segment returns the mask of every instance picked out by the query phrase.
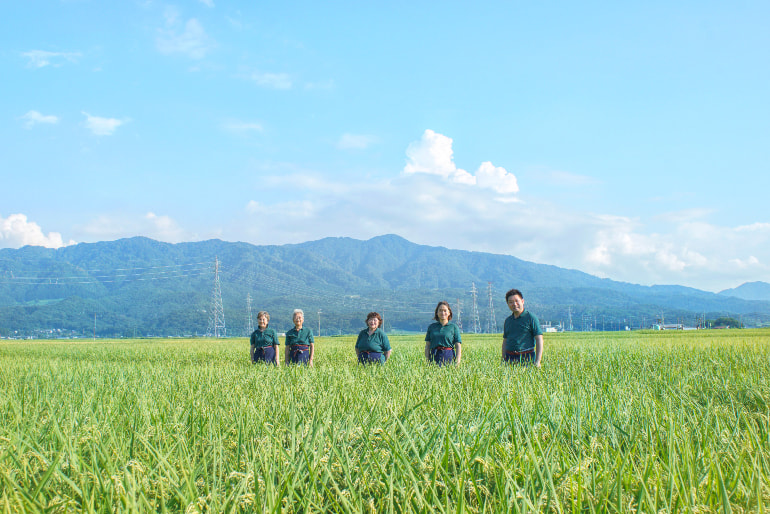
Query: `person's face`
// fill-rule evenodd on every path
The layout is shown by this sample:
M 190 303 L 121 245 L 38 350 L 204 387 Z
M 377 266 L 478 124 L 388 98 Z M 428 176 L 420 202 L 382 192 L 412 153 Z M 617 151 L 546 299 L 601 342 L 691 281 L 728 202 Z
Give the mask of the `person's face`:
M 302 327 L 304 321 L 304 317 L 302 313 L 295 313 L 293 317 L 293 321 L 295 325 L 295 327 L 299 328 Z
M 507 302 L 509 309 L 517 316 L 521 315 L 524 309 L 524 299 L 518 295 L 512 295 L 508 297 Z
M 438 318 L 440 323 L 445 324 L 449 321 L 450 311 L 448 305 L 441 305 L 437 310 L 436 314 Z
M 367 324 L 370 330 L 374 330 L 378 328 L 379 324 L 379 321 L 377 317 L 372 317 L 367 320 Z
M 266 316 L 262 315 L 259 315 L 257 319 L 258 323 L 258 327 L 262 330 L 266 328 L 268 324 L 268 320 Z

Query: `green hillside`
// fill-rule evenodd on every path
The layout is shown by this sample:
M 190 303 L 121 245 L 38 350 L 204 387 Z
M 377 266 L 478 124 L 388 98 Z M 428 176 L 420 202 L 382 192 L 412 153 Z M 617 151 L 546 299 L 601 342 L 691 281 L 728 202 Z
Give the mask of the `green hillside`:
M 362 328 L 365 313 L 374 309 L 384 314 L 388 330 L 423 331 L 438 300 L 448 299 L 465 331 L 472 331 L 472 288 L 475 284 L 479 331 L 486 331 L 491 324 L 488 291 L 491 283 L 495 331 L 499 331 L 508 312 L 503 293 L 512 286 L 524 291 L 528 307 L 544 321 L 569 326 L 570 316 L 575 330 L 611 330 L 646 327 L 660 320 L 694 325 L 697 318 L 729 315 L 742 318 L 749 327 L 770 319 L 770 302 L 729 297 L 678 286 L 643 286 L 600 279 L 582 272 L 524 261 L 514 257 L 418 245 L 392 234 L 363 241 L 347 238 L 330 238 L 295 245 L 261 246 L 212 240 L 203 242 L 168 244 L 141 237 L 52 249 L 36 247 L 0 250 L 0 336 L 29 336 L 56 329 L 51 335 L 110 336 L 174 336 L 206 334 L 212 302 L 215 258 L 219 261 L 221 291 L 228 335 L 245 335 L 247 326 L 247 295 L 251 295 L 253 318 L 259 309 L 271 311 L 273 326 L 280 330 L 288 329 L 293 308 L 305 309 L 307 323 L 318 331 L 319 310 L 322 334 L 354 333 Z

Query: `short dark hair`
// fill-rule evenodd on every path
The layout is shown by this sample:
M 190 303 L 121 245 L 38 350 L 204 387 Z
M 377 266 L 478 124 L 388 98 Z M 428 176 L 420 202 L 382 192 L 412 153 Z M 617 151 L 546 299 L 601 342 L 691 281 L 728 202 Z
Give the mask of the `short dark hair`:
M 440 301 L 437 305 L 434 312 L 434 320 L 438 322 L 438 318 L 437 313 L 439 309 L 442 305 L 444 305 L 448 308 L 449 312 L 449 318 L 447 319 L 452 320 L 453 316 L 452 310 L 448 302 L 444 301 Z
M 383 324 L 383 320 L 380 314 L 376 312 L 371 312 L 367 314 L 366 321 L 367 325 L 370 319 L 374 318 L 378 319 L 378 328 L 381 328 Z
M 523 295 L 520 290 L 516 289 L 511 289 L 506 293 L 505 298 L 506 304 L 510 296 L 518 295 L 520 298 L 524 299 Z

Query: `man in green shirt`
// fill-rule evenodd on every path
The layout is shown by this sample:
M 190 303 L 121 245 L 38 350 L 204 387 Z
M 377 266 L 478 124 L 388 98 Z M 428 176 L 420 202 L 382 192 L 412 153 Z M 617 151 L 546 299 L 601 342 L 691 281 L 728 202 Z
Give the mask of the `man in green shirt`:
M 543 333 L 538 318 L 525 309 L 523 295 L 518 289 L 511 289 L 506 294 L 506 302 L 513 314 L 505 320 L 502 345 L 502 362 L 527 364 L 531 363 L 540 368 L 543 350 Z

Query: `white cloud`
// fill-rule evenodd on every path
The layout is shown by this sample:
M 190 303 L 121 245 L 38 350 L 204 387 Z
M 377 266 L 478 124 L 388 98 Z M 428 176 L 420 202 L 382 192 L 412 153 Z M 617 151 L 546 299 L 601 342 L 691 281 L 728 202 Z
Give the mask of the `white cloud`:
M 0 217 L 0 247 L 7 248 L 18 248 L 26 245 L 39 246 L 50 248 L 59 248 L 69 245 L 76 243 L 71 240 L 65 244 L 60 233 L 54 232 L 50 232 L 46 235 L 38 224 L 27 220 L 27 216 L 23 214 L 12 214 L 6 218 Z
M 182 54 L 194 59 L 202 59 L 214 48 L 214 42 L 206 33 L 202 25 L 197 19 L 193 18 L 182 24 L 178 19 L 178 13 L 172 9 L 166 11 L 166 27 L 157 31 L 156 46 L 158 51 L 165 55 Z
M 346 150 L 351 149 L 365 149 L 378 141 L 377 136 L 345 133 L 339 139 L 337 143 L 337 148 Z
M 94 219 L 84 226 L 77 228 L 83 235 L 83 239 L 92 240 L 111 240 L 141 235 L 161 241 L 173 243 L 198 240 L 198 235 L 185 230 L 172 218 L 166 215 L 157 215 L 151 211 L 140 217 L 134 217 L 107 215 L 101 215 Z
M 24 125 L 28 130 L 37 124 L 55 124 L 59 122 L 59 118 L 54 115 L 44 115 L 39 112 L 34 110 L 30 110 L 24 115 L 19 118 L 25 121 Z
M 286 89 L 291 89 L 293 84 L 290 76 L 285 73 L 280 73 L 258 72 L 256 71 L 251 73 L 250 78 L 258 85 L 264 87 L 283 90 Z
M 128 121 L 129 120 L 122 120 L 114 118 L 105 118 L 91 115 L 83 110 L 82 114 L 87 117 L 85 122 L 86 126 L 94 135 L 101 136 L 108 136 L 113 134 L 116 129 Z
M 517 193 L 519 189 L 516 177 L 501 167 L 496 167 L 490 162 L 484 162 L 479 168 L 476 173 L 477 182 L 479 186 L 497 191 L 499 193 Z
M 493 190 L 498 193 L 506 195 L 515 193 L 519 191 L 516 177 L 501 167 L 496 167 L 490 162 L 483 162 L 474 175 L 456 166 L 454 162 L 452 145 L 453 139 L 428 129 L 424 133 L 421 140 L 411 143 L 406 150 L 407 163 L 403 170 L 405 174 L 422 174 L 437 175 L 451 182 Z
M 212 0 L 199 0 L 202 4 L 210 8 L 216 7 L 215 6 L 214 1 Z
M 42 68 L 48 66 L 58 67 L 64 64 L 64 61 L 76 63 L 81 56 L 81 54 L 76 52 L 53 52 L 38 50 L 32 50 L 30 51 L 24 52 L 20 55 L 28 59 L 27 67 L 38 68 Z
M 475 174 L 476 185 L 464 183 L 452 159 L 451 139 L 428 131 L 421 142 L 410 145 L 408 168 L 398 177 L 377 182 L 329 181 L 318 174 L 273 169 L 274 176 L 265 177 L 263 168 L 259 185 L 260 196 L 245 207 L 243 219 L 232 224 L 233 238 L 250 240 L 262 244 L 283 244 L 331 236 L 346 236 L 364 239 L 386 233 L 396 233 L 416 243 L 512 255 L 526 260 L 580 270 L 595 275 L 638 284 L 679 284 L 714 291 L 756 280 L 770 281 L 770 222 L 733 227 L 718 226 L 705 221 L 709 210 L 695 209 L 664 215 L 665 223 L 657 216 L 644 219 L 567 210 L 546 198 L 507 202 L 496 201 L 498 194 L 510 195 L 518 188 L 505 171 L 485 162 Z M 284 194 L 288 187 L 293 191 L 290 199 Z

